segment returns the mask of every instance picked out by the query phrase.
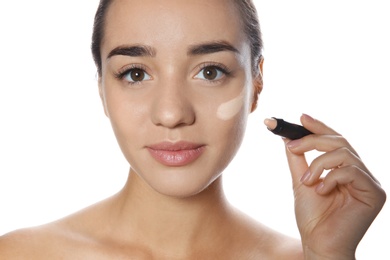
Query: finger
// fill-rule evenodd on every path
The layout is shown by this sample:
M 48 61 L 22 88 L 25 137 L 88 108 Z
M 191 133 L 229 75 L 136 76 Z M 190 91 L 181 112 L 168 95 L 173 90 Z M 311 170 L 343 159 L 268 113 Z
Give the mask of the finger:
M 292 178 L 293 186 L 294 188 L 302 184 L 301 180 L 303 173 L 307 171 L 308 167 L 308 165 L 304 154 L 298 154 L 292 153 L 286 146 L 286 154 L 288 163 Z M 285 143 L 287 143 L 289 139 L 283 139 Z
M 362 169 L 368 173 L 368 170 L 360 159 L 347 148 L 343 147 L 338 149 L 321 155 L 314 159 L 310 165 L 307 172 L 306 171 L 305 178 L 301 181 L 306 185 L 312 185 L 316 183 L 324 171 L 347 166 L 354 165 Z
M 310 135 L 303 138 L 296 140 L 291 141 L 286 144 L 290 151 L 294 153 L 301 154 L 309 151 L 316 150 L 322 152 L 327 152 L 335 150 L 344 147 L 348 148 L 352 153 L 358 156 L 358 154 L 344 137 L 339 135 Z
M 345 186 L 353 197 L 371 206 L 377 206 L 381 207 L 386 199 L 385 191 L 380 187 L 380 185 L 373 180 L 370 175 L 358 167 L 353 165 L 350 165 L 345 167 L 335 169 L 330 172 L 316 188 L 317 193 L 322 195 L 326 195 L 330 193 L 335 190 L 337 186 Z
M 300 120 L 303 126 L 315 134 L 326 135 L 341 135 L 334 130 L 322 122 L 318 120 L 313 118 L 310 116 L 306 114 L 302 114 Z

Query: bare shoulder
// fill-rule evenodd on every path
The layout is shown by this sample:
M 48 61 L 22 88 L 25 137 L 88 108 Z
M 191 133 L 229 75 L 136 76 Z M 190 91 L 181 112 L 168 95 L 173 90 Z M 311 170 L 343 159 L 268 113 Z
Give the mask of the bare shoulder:
M 101 257 L 105 252 L 101 242 L 93 231 L 96 231 L 104 221 L 101 217 L 108 211 L 107 207 L 109 199 L 97 203 L 63 218 L 44 225 L 17 230 L 6 234 L 0 237 L 0 259 L 27 259 L 31 260 L 38 259 L 102 259 Z
M 275 259 L 282 259 L 299 260 L 304 259 L 302 245 L 300 240 L 281 234 L 275 231 L 273 231 L 273 240 L 273 244 L 271 248 L 272 253 L 271 254 L 275 256 Z
M 20 245 L 22 240 L 28 240 L 27 237 L 32 237 L 28 235 L 28 232 L 20 231 L 16 231 L 0 236 L 0 259 L 22 259 L 23 256 L 20 251 Z
M 238 236 L 243 243 L 242 245 L 246 252 L 251 252 L 245 259 L 282 259 L 297 260 L 304 259 L 302 247 L 300 240 L 283 234 L 260 223 L 245 215 L 241 215 L 239 218 L 240 231 Z
M 72 259 L 72 252 L 78 252 L 79 255 L 88 250 L 94 252 L 97 243 L 91 237 L 88 232 L 88 226 L 86 222 L 86 216 L 95 213 L 96 209 L 94 208 L 82 210 L 64 218 L 41 226 L 26 228 L 10 232 L 0 237 L 0 259 L 50 259 Z
M 45 247 L 49 245 L 52 238 L 52 236 L 48 236 L 48 232 L 41 228 L 25 228 L 27 229 L 22 229 L 11 232 L 0 237 L 0 259 L 37 259 L 42 256 L 41 254 L 44 250 Z
M 78 257 L 85 255 L 90 255 L 90 252 L 96 252 L 97 244 L 86 234 L 74 229 L 71 226 L 64 224 L 63 220 L 36 227 L 22 229 L 11 232 L 0 237 L 0 259 L 32 259 L 78 259 Z M 77 251 L 77 257 L 74 255 Z

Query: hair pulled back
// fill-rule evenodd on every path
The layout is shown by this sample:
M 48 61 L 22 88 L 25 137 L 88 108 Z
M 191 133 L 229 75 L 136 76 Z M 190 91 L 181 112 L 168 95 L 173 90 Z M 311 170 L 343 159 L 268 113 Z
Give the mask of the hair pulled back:
M 259 73 L 258 66 L 262 53 L 263 45 L 258 17 L 257 12 L 252 0 L 232 0 L 237 7 L 242 19 L 242 23 L 245 34 L 247 37 L 250 44 L 251 52 L 252 69 L 255 76 Z M 104 35 L 105 19 L 107 11 L 110 5 L 114 0 L 100 0 L 94 20 L 93 31 L 91 48 L 94 61 L 96 65 L 98 74 L 100 77 L 102 74 L 102 69 L 101 46 Z

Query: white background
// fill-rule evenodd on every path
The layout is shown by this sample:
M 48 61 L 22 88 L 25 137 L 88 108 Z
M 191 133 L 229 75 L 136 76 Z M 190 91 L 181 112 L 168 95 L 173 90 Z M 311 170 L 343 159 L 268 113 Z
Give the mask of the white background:
M 22 227 L 42 224 L 67 215 L 117 192 L 127 179 L 128 166 L 117 145 L 108 120 L 103 113 L 98 94 L 94 66 L 89 48 L 93 18 L 98 1 L 84 1 L 20 0 L 0 2 L 0 234 Z M 264 88 L 257 111 L 251 115 L 245 140 L 239 153 L 225 173 L 225 189 L 231 202 L 258 220 L 280 231 L 298 237 L 293 210 L 293 203 L 289 173 L 281 140 L 267 131 L 262 122 L 265 117 L 274 116 L 297 122 L 301 113 L 307 113 L 327 123 L 345 136 L 354 146 L 366 164 L 389 192 L 389 132 L 390 44 L 390 17 L 386 1 L 335 1 L 287 1 L 257 0 L 257 4 L 265 43 Z M 357 255 L 358 259 L 389 259 L 390 207 L 387 203 L 362 241 Z

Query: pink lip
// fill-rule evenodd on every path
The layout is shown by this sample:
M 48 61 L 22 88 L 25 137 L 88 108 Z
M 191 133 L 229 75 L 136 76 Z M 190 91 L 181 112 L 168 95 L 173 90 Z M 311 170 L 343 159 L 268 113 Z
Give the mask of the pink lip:
M 191 143 L 189 142 L 181 141 L 176 143 L 164 142 L 152 145 L 147 146 L 147 148 L 150 153 L 152 157 L 162 164 L 168 166 L 183 166 L 188 164 L 196 160 L 203 153 L 205 146 L 203 145 Z

